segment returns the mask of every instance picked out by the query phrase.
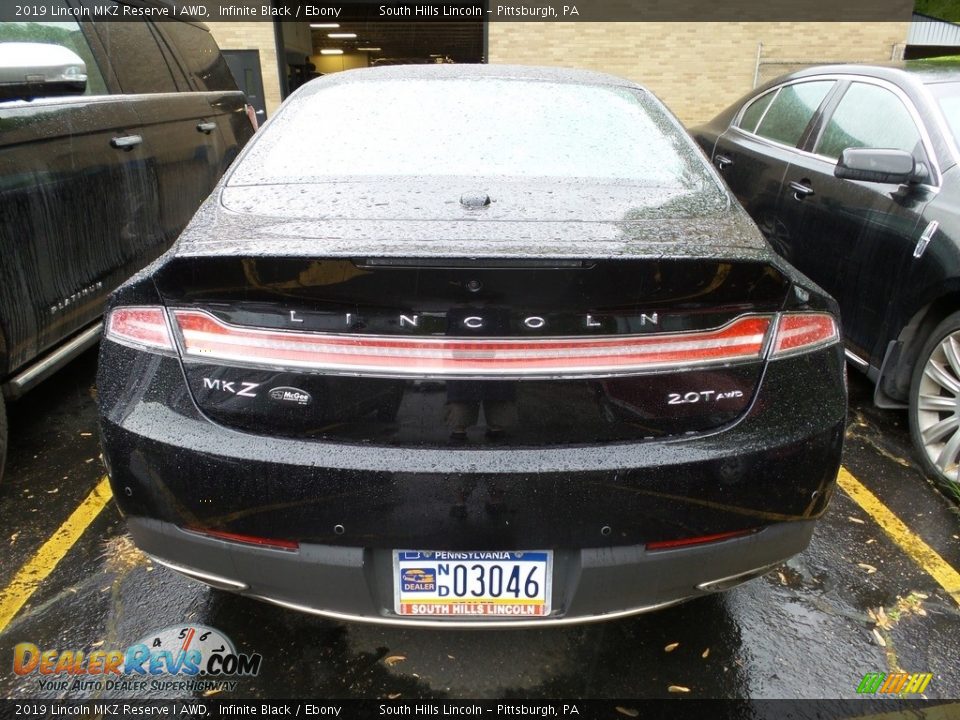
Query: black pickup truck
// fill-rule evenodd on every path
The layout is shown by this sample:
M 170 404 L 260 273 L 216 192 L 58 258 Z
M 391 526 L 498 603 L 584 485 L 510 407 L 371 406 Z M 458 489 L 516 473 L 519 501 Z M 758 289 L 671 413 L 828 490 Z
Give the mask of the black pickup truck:
M 255 121 L 207 27 L 197 22 L 78 22 L 61 20 L 57 22 L 0 22 L 0 387 L 0 477 L 8 439 L 3 400 L 13 401 L 99 339 L 104 300 L 115 287 L 167 250 L 255 130 Z M 85 0 L 64 0 L 65 7 L 83 7 Z

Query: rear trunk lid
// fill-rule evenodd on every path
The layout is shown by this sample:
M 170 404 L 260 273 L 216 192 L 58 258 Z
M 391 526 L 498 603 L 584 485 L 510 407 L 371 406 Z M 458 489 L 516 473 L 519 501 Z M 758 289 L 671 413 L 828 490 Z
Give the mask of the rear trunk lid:
M 415 447 L 508 445 L 538 447 L 632 441 L 704 432 L 735 421 L 747 408 L 762 375 L 764 351 L 790 282 L 762 256 L 717 259 L 702 247 L 684 257 L 646 253 L 640 257 L 593 255 L 560 257 L 514 252 L 494 257 L 446 257 L 434 252 L 399 255 L 399 244 L 386 253 L 350 255 L 304 253 L 302 245 L 266 241 L 253 253 L 241 244 L 227 251 L 185 247 L 156 274 L 157 284 L 173 318 L 189 387 L 198 406 L 214 421 L 249 432 L 339 442 Z M 542 238 L 543 221 L 526 224 Z M 481 235 L 498 224 L 482 222 Z M 314 245 L 330 250 L 330 239 Z M 594 231 L 599 223 L 579 224 Z

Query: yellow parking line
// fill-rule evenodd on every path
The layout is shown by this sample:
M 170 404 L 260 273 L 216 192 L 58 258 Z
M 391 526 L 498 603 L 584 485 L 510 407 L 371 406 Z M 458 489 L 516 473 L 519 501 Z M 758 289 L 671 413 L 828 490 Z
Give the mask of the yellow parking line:
M 917 535 L 845 468 L 841 467 L 838 476 L 838 484 L 859 506 L 873 518 L 894 542 L 915 562 L 944 588 L 959 605 L 960 603 L 960 573 L 949 564 Z
M 27 602 L 42 582 L 54 569 L 110 500 L 112 495 L 108 479 L 105 475 L 95 487 L 66 520 L 19 571 L 10 583 L 0 591 L 0 632 L 2 632 L 19 611 Z

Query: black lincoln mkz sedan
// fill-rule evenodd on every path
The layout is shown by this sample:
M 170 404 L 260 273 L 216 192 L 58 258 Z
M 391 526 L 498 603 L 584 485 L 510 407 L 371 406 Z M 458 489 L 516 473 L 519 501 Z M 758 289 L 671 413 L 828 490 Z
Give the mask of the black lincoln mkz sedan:
M 580 622 L 646 611 L 730 587 L 803 550 L 832 493 L 840 458 L 846 402 L 835 302 L 776 255 L 677 122 L 648 91 L 623 79 L 585 72 L 490 66 L 419 66 L 351 71 L 313 81 L 298 91 L 256 137 L 168 253 L 112 296 L 98 379 L 104 448 L 115 493 L 136 543 L 159 562 L 210 585 L 322 615 L 386 623 L 487 626 Z M 351 122 L 329 122 L 332 111 Z
M 960 150 L 960 71 L 935 64 L 912 63 L 903 68 L 844 65 L 812 67 L 768 82 L 693 133 L 775 250 L 833 295 L 841 310 L 846 351 L 851 363 L 876 383 L 875 402 L 882 408 L 908 408 L 912 437 L 925 470 L 960 491 Z

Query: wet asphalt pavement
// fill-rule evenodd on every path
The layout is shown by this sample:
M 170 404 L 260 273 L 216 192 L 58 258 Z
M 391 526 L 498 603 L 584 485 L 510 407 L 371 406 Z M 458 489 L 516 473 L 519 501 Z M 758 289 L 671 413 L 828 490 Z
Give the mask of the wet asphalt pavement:
M 261 672 L 215 698 L 643 698 L 677 696 L 677 687 L 689 690 L 683 696 L 706 698 L 853 698 L 864 672 L 933 672 L 926 698 L 960 698 L 960 609 L 934 578 L 907 556 L 863 509 L 839 489 L 808 550 L 773 572 L 732 591 L 635 618 L 578 627 L 482 631 L 403 629 L 338 623 L 210 590 L 150 562 L 132 547 L 112 503 L 94 521 L 0 635 L 0 693 L 6 698 L 143 696 L 125 691 L 42 691 L 35 676 L 20 678 L 11 671 L 13 646 L 20 641 L 57 649 L 122 649 L 153 630 L 175 625 L 200 624 L 218 628 L 231 638 L 239 651 L 264 655 Z M 11 423 L 10 450 L 0 500 L 4 528 L 0 543 L 0 586 L 4 588 L 101 479 L 93 384 L 96 352 L 87 353 L 8 410 Z M 844 466 L 954 568 L 960 568 L 960 514 L 922 475 L 913 462 L 904 413 L 873 409 L 868 382 L 851 372 L 851 406 Z

